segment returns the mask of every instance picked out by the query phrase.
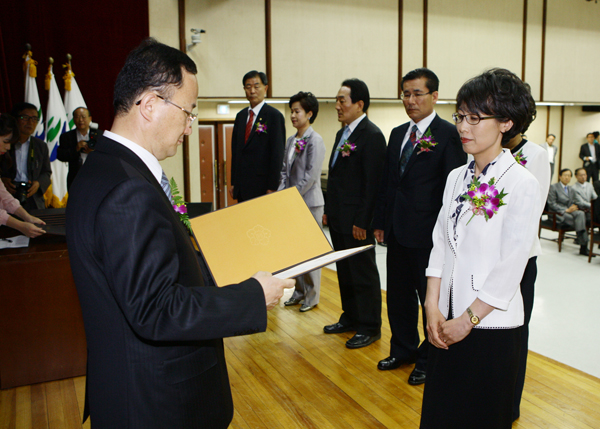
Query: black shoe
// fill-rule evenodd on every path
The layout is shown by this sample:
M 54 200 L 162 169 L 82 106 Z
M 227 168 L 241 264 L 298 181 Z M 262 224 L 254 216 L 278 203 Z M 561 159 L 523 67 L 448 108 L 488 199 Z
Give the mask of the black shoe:
M 586 245 L 582 245 L 581 247 L 580 245 L 580 249 L 579 253 L 580 255 L 589 256 L 589 250 Z
M 290 299 L 284 302 L 284 306 L 291 306 L 301 304 L 299 303 L 303 302 L 303 299 L 295 298 L 290 298 Z
M 415 368 L 411 373 L 409 377 L 408 382 L 410 385 L 417 385 L 424 384 L 426 381 L 426 371 Z
M 342 324 L 338 322 L 338 323 L 327 325 L 324 328 L 324 333 L 329 334 L 342 333 L 350 331 L 354 331 L 355 329 L 351 326 L 342 325 Z
M 395 369 L 403 365 L 413 364 L 416 361 L 413 359 L 401 359 L 390 356 L 378 362 L 377 368 L 382 371 Z
M 346 347 L 351 349 L 355 349 L 365 347 L 382 338 L 380 332 L 378 335 L 372 336 L 360 334 L 356 334 L 350 339 L 346 343 Z

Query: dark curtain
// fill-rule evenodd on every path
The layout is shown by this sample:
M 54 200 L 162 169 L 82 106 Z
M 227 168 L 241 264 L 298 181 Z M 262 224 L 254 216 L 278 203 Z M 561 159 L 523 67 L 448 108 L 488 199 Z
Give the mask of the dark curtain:
M 148 0 L 95 0 L 87 1 L 63 0 L 59 2 L 43 0 L 29 1 L 4 1 L 0 11 L 0 98 L 0 112 L 9 112 L 12 105 L 24 100 L 24 77 L 22 67 L 26 42 L 32 45 L 33 59 L 38 62 L 38 72 L 37 83 L 43 112 L 46 114 L 48 94 L 44 84 L 50 56 L 55 59 L 53 70 L 62 96 L 64 96 L 63 69 L 67 53 L 72 54 L 72 67 L 77 83 L 92 114 L 94 122 L 98 123 L 102 129 L 109 129 L 112 123 L 112 93 L 115 79 L 129 52 L 149 35 Z

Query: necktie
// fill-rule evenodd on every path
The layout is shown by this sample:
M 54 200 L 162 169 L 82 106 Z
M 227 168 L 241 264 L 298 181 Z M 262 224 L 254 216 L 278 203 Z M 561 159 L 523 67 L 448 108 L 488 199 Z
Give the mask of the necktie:
M 568 194 L 568 190 L 567 186 L 564 186 L 564 191 L 567 196 Z
M 343 146 L 344 142 L 348 139 L 350 133 L 349 126 L 345 126 L 343 133 L 338 144 L 334 153 L 333 159 L 332 162 L 332 167 L 334 166 L 336 161 L 339 154 L 339 149 Z
M 161 186 L 162 188 L 171 203 L 172 198 L 170 185 L 166 175 L 163 170 L 161 180 Z
M 248 140 L 249 136 L 250 135 L 253 123 L 254 114 L 253 110 L 250 109 L 249 112 L 249 117 L 248 121 L 246 125 L 245 134 L 245 144 Z
M 409 160 L 413 152 L 415 144 L 417 140 L 416 136 L 416 132 L 418 128 L 415 124 L 411 129 L 411 133 L 409 139 L 405 145 L 400 158 L 400 175 L 402 175 Z

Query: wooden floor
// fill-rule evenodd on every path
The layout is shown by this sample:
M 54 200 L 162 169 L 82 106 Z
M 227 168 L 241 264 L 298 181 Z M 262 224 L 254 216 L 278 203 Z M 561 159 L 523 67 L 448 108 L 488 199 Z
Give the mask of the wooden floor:
M 348 350 L 343 344 L 352 334 L 325 335 L 322 331 L 323 326 L 336 321 L 341 311 L 336 273 L 324 268 L 320 304 L 316 309 L 306 313 L 298 313 L 298 307 L 283 307 L 283 300 L 279 307 L 270 312 L 267 332 L 255 335 L 225 339 L 226 353 L 236 413 L 230 428 L 418 428 L 423 388 L 407 385 L 411 367 L 404 367 L 393 371 L 381 372 L 376 369 L 377 362 L 388 355 L 390 334 L 384 299 L 384 323 L 381 340 L 366 348 L 355 350 Z M 600 428 L 600 380 L 530 351 L 526 383 L 521 409 L 521 417 L 512 428 Z M 81 428 L 85 377 L 70 379 L 0 391 L 0 428 L 53 428 L 60 429 Z M 89 420 L 83 427 L 89 429 Z

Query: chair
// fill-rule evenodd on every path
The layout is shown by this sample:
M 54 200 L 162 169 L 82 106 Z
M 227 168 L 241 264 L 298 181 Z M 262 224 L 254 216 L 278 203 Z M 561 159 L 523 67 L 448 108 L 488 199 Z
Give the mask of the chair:
M 541 229 L 546 229 L 558 232 L 558 239 L 550 239 L 553 241 L 557 241 L 558 245 L 558 251 L 561 252 L 562 247 L 562 243 L 565 237 L 565 233 L 570 231 L 574 231 L 574 228 L 563 225 L 557 220 L 557 216 L 559 216 L 559 213 L 555 212 L 545 209 L 541 215 L 547 215 L 547 219 L 545 220 L 540 219 L 540 223 L 538 235 L 539 237 L 541 233 Z
M 590 246 L 589 250 L 588 263 L 590 263 L 593 256 L 600 254 L 600 253 L 593 253 L 594 244 L 600 244 L 600 233 L 595 235 L 594 230 L 597 226 L 600 231 L 600 217 L 597 219 L 595 213 L 598 213 L 600 208 L 600 198 L 595 199 L 597 200 L 592 200 L 590 210 L 591 218 L 590 227 L 589 246 Z

